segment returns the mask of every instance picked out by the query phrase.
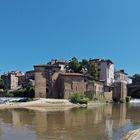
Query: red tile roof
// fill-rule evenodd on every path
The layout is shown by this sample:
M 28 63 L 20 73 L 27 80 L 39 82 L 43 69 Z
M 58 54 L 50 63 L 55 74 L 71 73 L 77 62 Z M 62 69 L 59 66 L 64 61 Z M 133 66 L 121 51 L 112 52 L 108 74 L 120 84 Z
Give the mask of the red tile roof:
M 113 62 L 109 59 L 92 59 L 89 61 L 98 63 L 105 62 L 113 64 Z
M 34 65 L 34 67 L 53 67 L 60 68 L 60 66 L 47 64 L 40 64 L 38 65 Z
M 77 73 L 62 73 L 59 75 L 66 76 L 85 76 L 83 74 Z

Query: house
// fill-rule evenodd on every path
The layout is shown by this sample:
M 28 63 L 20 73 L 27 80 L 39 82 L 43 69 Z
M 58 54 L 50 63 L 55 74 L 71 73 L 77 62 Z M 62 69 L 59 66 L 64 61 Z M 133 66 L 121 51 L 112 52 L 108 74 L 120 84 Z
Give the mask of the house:
M 31 71 L 26 71 L 25 74 L 17 76 L 18 78 L 18 85 L 24 87 L 22 88 L 29 86 L 27 85 L 35 86 L 35 74 L 34 70 L 29 70 Z
M 132 84 L 132 77 L 128 76 L 127 82 L 128 84 Z
M 81 95 L 85 95 L 86 89 L 87 84 L 86 79 L 84 75 L 79 73 L 60 73 L 55 85 L 56 88 L 55 89 L 56 92 L 55 93 L 57 98 L 66 99 L 68 99 L 72 94 L 76 93 L 80 93 Z
M 86 91 L 87 89 L 86 94 L 93 94 L 93 97 L 99 99 L 106 99 L 104 100 L 112 101 L 112 91 L 106 91 L 106 87 L 103 82 L 95 81 L 87 81 L 87 87 Z
M 86 90 L 86 84 L 87 84 L 85 80 L 85 76 L 79 73 L 66 73 L 61 71 L 61 67 L 57 65 L 54 65 L 46 64 L 44 65 L 36 65 L 34 66 L 35 72 L 35 97 L 38 98 L 59 98 L 63 99 L 63 98 L 67 99 L 73 94 L 77 92 L 82 94 L 83 96 Z
M 90 62 L 93 62 L 97 64 L 99 72 L 99 81 L 100 81 L 104 82 L 105 86 L 112 86 L 114 82 L 114 65 L 112 61 L 111 60 L 99 59 L 91 59 Z
M 36 65 L 34 66 L 35 72 L 35 97 L 38 98 L 51 98 L 64 99 L 68 99 L 72 94 L 76 93 L 80 93 L 81 95 L 85 95 L 90 92 L 96 97 L 99 98 L 103 98 L 107 99 L 112 100 L 112 96 L 107 97 L 106 95 L 111 95 L 109 94 L 104 94 L 104 82 L 95 81 L 89 82 L 91 81 L 88 81 L 87 77 L 82 74 L 78 73 L 69 73 L 61 70 L 61 67 L 57 65 L 46 64 L 44 65 Z
M 65 69 L 67 62 L 66 64 L 66 60 L 65 62 L 62 58 L 62 60 L 53 59 L 49 62 L 48 63 L 48 64 L 53 65 L 59 66 L 61 71 L 66 71 L 66 69 Z
M 35 76 L 35 74 L 34 70 L 29 70 L 31 71 L 26 71 L 25 74 L 25 79 L 30 79 L 34 80 Z
M 33 86 L 35 86 L 35 74 L 34 70 L 29 70 L 31 71 L 26 71 L 25 73 L 24 80 L 22 84 L 23 87 L 26 87 L 30 85 Z
M 21 77 L 25 74 L 23 72 L 19 71 L 13 71 L 9 72 L 5 74 L 1 75 L 2 80 L 3 78 L 4 84 L 4 89 L 7 90 L 16 90 L 14 89 L 18 88 L 19 84 L 19 77 Z
M 127 90 L 128 78 L 129 78 L 127 72 L 126 74 L 124 70 L 117 70 L 119 71 L 115 71 L 115 80 L 114 84 L 113 99 L 116 101 L 118 101 L 122 99 L 124 100 L 126 98 L 127 94 Z
M 73 94 L 77 92 L 82 94 L 83 96 L 86 90 L 86 84 L 87 84 L 85 80 L 85 76 L 83 74 L 77 73 L 67 73 L 63 72 L 60 66 L 56 65 L 44 64 L 46 65 L 36 65 L 34 66 L 35 72 L 35 97 L 38 98 L 56 98 L 67 99 Z
M 102 98 L 104 95 L 104 86 L 103 82 L 95 81 L 87 81 L 86 94 L 91 94 L 96 98 Z

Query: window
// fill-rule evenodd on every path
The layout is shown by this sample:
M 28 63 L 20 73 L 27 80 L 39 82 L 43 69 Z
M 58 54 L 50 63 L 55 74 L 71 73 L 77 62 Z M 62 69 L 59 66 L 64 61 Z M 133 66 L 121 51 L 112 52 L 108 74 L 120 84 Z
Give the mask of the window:
M 94 90 L 96 93 L 96 86 L 94 86 Z
M 107 75 L 109 79 L 109 72 L 107 72 Z
M 73 83 L 71 83 L 71 88 L 73 91 Z
M 77 90 L 77 85 L 76 87 L 76 92 Z
M 47 87 L 46 89 L 46 93 L 49 93 L 49 89 Z

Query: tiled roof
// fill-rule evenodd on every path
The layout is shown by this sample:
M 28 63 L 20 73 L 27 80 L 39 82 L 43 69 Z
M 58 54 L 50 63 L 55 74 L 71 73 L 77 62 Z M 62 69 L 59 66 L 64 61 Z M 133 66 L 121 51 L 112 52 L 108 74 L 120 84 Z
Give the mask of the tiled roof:
M 109 59 L 105 60 L 107 59 L 92 59 L 89 61 L 93 62 L 91 61 L 99 63 L 104 62 L 110 63 L 113 64 L 113 62 Z
M 116 73 L 120 74 L 129 75 L 127 73 L 120 71 L 115 71 L 115 74 L 118 74 Z
M 34 65 L 34 67 L 53 67 L 60 68 L 60 67 L 56 65 L 44 64 L 40 64 L 38 65 Z
M 83 74 L 77 73 L 62 73 L 59 75 L 66 76 L 85 76 Z

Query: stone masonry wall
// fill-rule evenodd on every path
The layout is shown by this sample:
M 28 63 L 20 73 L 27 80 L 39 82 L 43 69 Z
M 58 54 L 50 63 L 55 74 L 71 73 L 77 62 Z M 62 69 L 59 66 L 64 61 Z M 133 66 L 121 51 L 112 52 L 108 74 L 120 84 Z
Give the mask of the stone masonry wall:
M 59 84 L 60 84 L 59 91 L 60 97 L 65 98 L 63 99 L 68 99 L 71 95 L 77 92 L 77 93 L 81 93 L 81 95 L 85 95 L 84 94 L 86 90 L 86 82 L 84 82 L 84 77 L 80 76 L 70 76 L 60 75 Z
M 45 67 L 35 67 L 35 97 L 38 98 L 46 98 L 47 97 L 46 92 L 46 82 L 45 71 Z
M 119 101 L 121 99 L 125 99 L 127 95 L 127 85 L 126 84 L 121 82 L 117 82 L 116 84 L 115 82 L 115 87 L 113 93 L 113 99 Z

